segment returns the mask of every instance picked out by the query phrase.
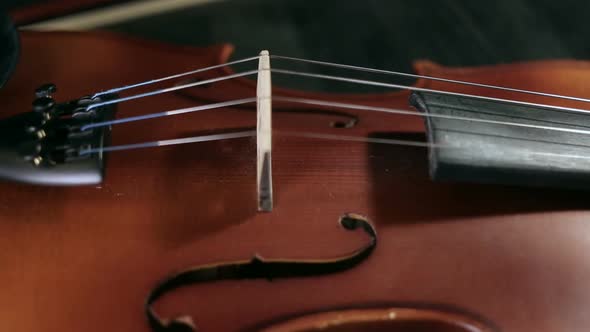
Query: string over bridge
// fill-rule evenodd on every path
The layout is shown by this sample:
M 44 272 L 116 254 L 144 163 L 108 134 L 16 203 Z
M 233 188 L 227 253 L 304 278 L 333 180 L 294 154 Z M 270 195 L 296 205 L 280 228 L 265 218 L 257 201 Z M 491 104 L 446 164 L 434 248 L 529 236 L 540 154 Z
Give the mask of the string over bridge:
M 263 51 L 260 53 L 258 78 L 257 85 L 257 181 L 258 207 L 259 211 L 271 212 L 273 206 L 272 175 L 272 90 L 269 51 Z

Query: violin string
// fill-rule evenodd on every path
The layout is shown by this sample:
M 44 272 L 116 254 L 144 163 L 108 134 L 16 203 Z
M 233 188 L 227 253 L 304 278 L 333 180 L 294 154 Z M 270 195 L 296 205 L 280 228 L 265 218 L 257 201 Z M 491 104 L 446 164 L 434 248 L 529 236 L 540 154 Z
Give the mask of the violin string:
M 508 103 L 531 107 L 536 107 L 550 110 L 590 114 L 588 110 L 512 100 L 438 90 L 376 81 L 364 80 L 341 76 L 336 76 L 280 69 L 271 69 L 271 72 L 275 73 L 359 84 L 369 85 L 455 96 L 479 99 L 487 101 Z M 520 127 L 560 131 L 572 133 L 585 134 L 590 133 L 586 130 L 549 126 L 526 124 L 515 122 L 469 118 L 457 116 L 433 114 L 423 114 L 409 111 L 386 108 L 301 98 L 289 98 L 278 96 L 278 100 L 322 106 L 336 107 L 361 110 L 378 111 L 403 115 L 435 117 L 475 122 L 515 126 Z M 255 97 L 169 111 L 137 116 L 90 124 L 81 127 L 81 131 L 93 128 L 156 118 L 249 103 L 256 101 Z M 587 99 L 558 95 L 547 94 L 539 92 L 494 86 L 468 82 L 442 79 L 426 76 L 418 75 L 331 63 L 319 61 L 279 56 L 272 56 L 276 58 L 358 70 L 395 75 L 403 74 L 421 78 L 441 80 L 459 84 L 473 85 L 525 93 L 530 93 L 550 97 L 556 97 L 581 101 L 588 101 Z M 261 70 L 253 70 L 226 76 L 185 84 L 93 104 L 89 106 L 88 110 L 107 105 L 179 90 L 245 76 L 257 74 Z M 124 87 L 108 90 L 111 91 L 120 91 L 184 76 L 233 64 L 256 60 L 258 56 L 234 61 L 224 64 L 190 71 Z M 540 122 L 550 123 L 554 122 L 544 120 Z M 541 121 L 536 119 L 528 119 L 530 120 Z
M 275 134 L 293 137 L 317 139 L 356 142 L 376 144 L 382 144 L 414 147 L 456 149 L 462 149 L 460 147 L 442 144 L 436 144 L 431 142 L 396 139 L 382 138 L 364 137 L 328 134 L 308 132 L 290 131 L 276 130 L 272 132 Z M 535 155 L 562 157 L 576 159 L 590 159 L 590 157 L 570 154 L 551 153 L 543 152 L 528 151 L 526 152 Z M 578 147 L 589 147 L 589 145 L 568 143 L 560 143 L 553 143 L 555 144 Z M 539 140 L 533 140 L 539 142 L 544 142 Z
M 215 141 L 256 136 L 256 130 L 251 130 L 249 131 L 244 131 L 221 134 L 208 135 L 204 135 L 184 138 L 163 140 L 153 141 L 140 143 L 94 148 L 84 148 L 79 151 L 80 156 L 96 153 L 110 152 L 144 148 L 168 146 L 175 145 L 193 143 L 211 141 Z
M 406 73 L 402 72 L 370 68 L 366 67 L 349 65 L 322 61 L 299 58 L 279 55 L 271 55 L 271 59 L 279 59 L 312 64 L 359 71 L 396 76 L 437 81 L 448 83 L 486 88 L 534 95 L 546 97 L 563 99 L 582 102 L 590 102 L 590 99 L 559 94 L 555 94 L 529 90 L 520 89 L 502 86 L 494 85 L 458 80 L 436 77 L 432 76 Z
M 204 105 L 161 112 L 129 117 L 106 121 L 87 124 L 79 128 L 81 132 L 89 129 L 126 123 L 151 119 L 182 114 L 183 114 L 226 107 L 241 105 L 258 101 L 256 97 L 250 97 L 252 98 L 247 98 Z
M 177 139 L 152 141 L 141 143 L 79 150 L 80 155 L 96 153 L 120 151 L 143 148 L 165 146 L 236 138 L 256 136 L 256 131 L 244 131 L 232 133 L 190 137 Z M 370 143 L 377 144 L 384 144 L 404 146 L 436 148 L 445 148 L 446 146 L 429 142 L 393 139 L 375 138 L 318 133 L 275 130 L 275 134 L 294 137 Z M 423 114 L 411 111 L 371 106 L 311 99 L 275 96 L 274 101 L 297 103 L 326 107 L 335 107 L 349 109 L 374 111 L 411 116 L 425 116 Z M 563 128 L 490 120 L 476 119 L 466 117 L 450 116 L 432 114 L 428 116 L 464 121 L 481 122 L 503 125 L 510 125 L 521 127 L 550 130 L 557 130 L 581 134 L 590 134 L 590 131 L 577 129 Z M 202 110 L 256 102 L 256 97 L 200 106 L 192 108 L 177 110 L 175 114 L 187 113 L 193 110 Z M 140 120 L 128 118 L 121 121 L 102 123 L 106 125 Z M 170 111 L 157 114 L 171 113 L 175 111 Z M 567 145 L 579 145 L 577 144 L 563 143 Z M 153 118 L 148 114 L 145 118 Z
M 534 152 L 530 152 L 531 154 L 538 155 L 546 157 L 554 157 L 563 158 L 578 159 L 589 160 L 590 156 L 586 156 L 571 154 L 556 153 L 542 152 L 536 152 L 532 151 Z
M 440 90 L 347 77 L 280 69 L 271 69 L 272 73 L 367 85 L 454 96 L 540 108 L 549 110 L 588 114 L 590 111 L 582 109 L 527 102 Z M 478 119 L 461 116 L 434 114 L 423 114 L 411 111 L 305 98 L 274 96 L 274 99 L 279 101 L 327 107 L 384 112 L 401 115 L 435 117 L 457 120 L 548 130 L 553 130 L 581 134 L 590 134 L 590 131 L 586 130 L 494 120 Z M 273 55 L 272 58 L 374 73 L 438 81 L 454 84 L 466 85 L 568 100 L 590 103 L 590 99 L 478 83 L 414 74 L 312 60 L 277 55 Z M 255 131 L 247 131 L 155 141 L 115 146 L 84 149 L 79 151 L 80 155 L 183 144 L 257 136 Z M 248 98 L 137 116 L 90 124 L 80 128 L 86 130 L 94 128 L 181 114 L 244 104 L 255 102 L 257 98 Z M 438 148 L 445 147 L 427 142 L 378 138 L 371 138 L 319 133 L 278 131 L 279 135 L 332 140 Z M 87 108 L 89 110 L 112 104 L 133 100 L 240 77 L 258 74 L 260 70 L 248 71 L 147 92 L 121 98 L 94 103 Z M 129 90 L 218 68 L 256 60 L 260 56 L 256 56 L 151 80 L 108 90 L 94 94 L 93 99 L 104 95 Z M 554 123 L 546 120 L 528 119 L 541 122 Z
M 240 138 L 253 137 L 257 134 L 254 129 L 249 131 L 244 131 L 221 134 L 197 136 L 175 139 L 163 140 L 114 146 L 85 149 L 81 149 L 78 153 L 82 156 L 95 153 L 114 152 L 145 148 L 169 146 L 212 141 L 217 141 Z M 440 144 L 434 144 L 429 142 L 395 139 L 378 138 L 338 135 L 308 132 L 278 131 L 274 130 L 274 136 L 281 136 L 329 140 L 362 143 L 378 144 L 430 148 L 447 148 L 459 149 L 461 148 Z M 590 157 L 573 154 L 563 153 L 551 153 L 535 151 L 528 152 L 534 155 L 553 156 L 562 158 L 581 159 L 590 159 Z M 565 143 L 565 145 L 579 146 L 580 145 Z
M 356 104 L 329 101 L 306 98 L 301 98 L 274 96 L 273 99 L 277 101 L 289 102 L 326 107 L 334 107 L 344 109 L 381 112 L 393 114 L 431 118 L 441 118 L 461 121 L 492 124 L 534 129 L 564 132 L 587 135 L 590 134 L 590 130 L 579 129 L 531 124 L 510 121 L 506 121 L 483 119 L 460 116 L 440 114 L 426 114 L 413 111 L 390 108 Z M 547 120 L 527 119 L 540 122 L 551 123 L 555 123 Z M 497 114 L 499 117 L 504 115 Z
M 170 87 L 134 95 L 90 104 L 86 109 L 88 111 L 97 108 L 109 105 L 143 98 L 157 95 L 172 92 L 189 88 L 213 83 L 223 81 L 234 79 L 239 77 L 243 77 L 258 74 L 259 70 L 252 70 L 220 77 L 199 81 Z
M 394 139 L 363 137 L 355 136 L 337 135 L 320 133 L 306 132 L 300 132 L 276 130 L 272 132 L 274 133 L 285 136 L 305 138 L 318 139 L 342 141 L 358 142 L 365 143 L 382 144 L 406 146 L 436 148 L 444 148 L 448 146 L 441 144 L 436 144 L 428 142 Z
M 351 83 L 365 85 L 384 87 L 420 92 L 424 92 L 436 94 L 453 96 L 457 97 L 470 98 L 487 101 L 504 103 L 522 106 L 541 108 L 548 110 L 561 111 L 573 113 L 577 113 L 590 114 L 589 110 L 567 107 L 521 101 L 510 99 L 506 99 L 454 92 L 426 88 L 422 88 L 408 85 L 387 83 L 378 81 L 366 80 L 347 77 L 296 71 L 280 69 L 271 69 L 271 72 L 287 75 L 304 77 Z
M 425 114 L 414 111 L 358 104 L 338 102 L 306 98 L 300 98 L 280 96 L 271 97 L 274 101 L 278 101 L 311 105 L 323 107 L 330 107 L 355 110 L 380 112 L 408 116 L 415 116 L 429 118 L 439 118 L 469 122 L 482 123 L 532 129 L 534 129 L 563 132 L 586 135 L 590 134 L 590 130 L 561 127 L 535 124 L 530 124 L 519 122 L 484 119 L 462 116 L 439 114 Z M 157 118 L 208 110 L 217 109 L 256 102 L 258 98 L 252 97 L 198 106 L 148 114 L 93 123 L 83 126 L 79 129 L 82 131 L 100 127 L 108 126 Z M 527 120 L 531 120 L 543 123 L 556 123 L 548 120 L 527 118 Z M 577 125 L 577 127 L 585 127 L 583 126 Z M 498 116 L 504 116 L 499 113 Z
M 271 69 L 271 72 L 287 75 L 314 78 L 358 84 L 386 87 L 398 89 L 404 89 L 412 91 L 424 92 L 468 98 L 472 98 L 486 101 L 508 103 L 522 106 L 542 108 L 548 110 L 588 114 L 590 111 L 582 109 L 519 101 L 515 100 L 490 97 L 438 90 L 405 85 L 358 79 L 348 77 L 328 75 L 280 69 Z M 185 84 L 125 97 L 92 104 L 88 106 L 87 111 L 97 108 L 108 105 L 156 95 L 180 90 L 221 81 L 229 80 L 241 77 L 258 74 L 260 70 L 252 70 L 226 76 Z M 137 117 L 135 121 L 147 119 L 168 115 L 164 113 Z M 97 124 L 85 126 L 86 129 L 100 126 Z M 121 122 L 130 122 L 134 120 L 130 119 Z
M 88 154 L 108 152 L 113 152 L 144 148 L 169 146 L 176 145 L 212 141 L 216 141 L 239 138 L 255 137 L 257 133 L 254 129 L 249 131 L 244 131 L 221 134 L 196 136 L 183 138 L 153 141 L 131 144 L 94 148 L 84 148 L 79 151 L 79 155 L 83 156 Z M 279 135 L 293 137 L 318 139 L 367 143 L 419 147 L 430 147 L 443 148 L 446 146 L 439 144 L 434 144 L 427 142 L 416 141 L 396 139 L 372 138 L 354 136 L 338 135 L 308 132 L 280 131 L 274 131 L 274 135 Z
M 479 87 L 534 95 L 553 98 L 557 98 L 582 102 L 590 102 L 590 99 L 559 94 L 555 94 L 529 90 L 466 81 L 450 79 L 432 76 L 407 73 L 403 72 L 371 68 L 330 62 L 279 55 L 270 55 L 271 58 L 318 65 L 365 72 L 420 79 L 430 80 L 462 85 L 475 86 Z M 104 95 L 123 91 L 153 84 L 216 69 L 257 60 L 261 56 L 250 57 L 202 68 L 154 79 L 112 89 L 97 93 L 92 96 L 94 98 Z
M 93 99 L 108 94 L 121 92 L 127 90 L 145 86 L 165 81 L 179 78 L 220 68 L 229 66 L 253 61 L 258 60 L 261 56 L 252 56 L 254 57 L 245 58 L 220 64 L 184 72 L 168 76 L 132 84 L 125 86 L 114 88 L 101 92 L 97 93 L 92 96 Z
M 271 58 L 338 68 L 359 71 L 396 76 L 415 78 L 438 81 L 454 84 L 467 85 L 546 97 L 563 99 L 582 102 L 590 102 L 590 99 L 559 94 L 546 93 L 542 92 L 494 85 L 415 74 L 357 66 L 278 55 L 271 55 Z M 342 77 L 277 69 L 270 69 L 276 73 L 287 74 L 348 82 L 376 86 L 427 92 L 475 98 L 491 101 L 497 101 L 535 107 L 540 107 L 568 111 L 588 113 L 587 110 L 543 104 L 529 103 L 511 99 L 505 99 L 450 92 L 441 90 L 421 88 L 407 85 L 395 84 Z M 184 89 L 239 77 L 257 74 L 258 70 L 250 71 L 202 81 L 186 84 L 112 100 L 95 103 L 88 106 L 87 110 L 91 110 L 99 107 L 126 101 L 143 98 L 160 94 Z M 92 98 L 96 98 L 110 93 L 114 93 L 149 85 L 215 69 L 257 60 L 261 56 L 254 56 L 216 65 L 202 68 L 120 87 L 97 93 Z

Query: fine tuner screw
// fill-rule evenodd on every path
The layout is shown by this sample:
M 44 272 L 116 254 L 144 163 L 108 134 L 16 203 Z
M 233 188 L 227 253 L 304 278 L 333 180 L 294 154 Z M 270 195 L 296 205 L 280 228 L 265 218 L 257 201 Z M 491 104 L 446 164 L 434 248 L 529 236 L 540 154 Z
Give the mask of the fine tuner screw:
M 55 104 L 55 102 L 52 98 L 48 97 L 39 97 L 33 101 L 33 111 L 35 112 L 42 113 L 47 112 L 51 110 Z

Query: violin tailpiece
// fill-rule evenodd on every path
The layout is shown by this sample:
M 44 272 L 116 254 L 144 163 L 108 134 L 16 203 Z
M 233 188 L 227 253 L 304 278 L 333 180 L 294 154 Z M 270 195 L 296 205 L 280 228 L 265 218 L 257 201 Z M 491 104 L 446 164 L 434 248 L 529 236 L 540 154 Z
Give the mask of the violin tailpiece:
M 88 105 L 95 102 L 88 97 L 60 104 L 55 103 L 51 95 L 56 89 L 54 85 L 48 84 L 37 89 L 32 111 L 4 119 L 0 123 L 0 179 L 39 185 L 65 186 L 98 184 L 104 180 L 105 156 L 102 152 L 84 155 L 79 152 L 83 149 L 99 148 L 109 144 L 110 128 L 104 127 L 87 130 L 79 130 L 82 126 L 94 122 L 99 122 L 112 119 L 115 113 L 115 105 L 104 106 L 91 112 L 86 111 Z M 115 95 L 104 95 L 101 100 L 115 98 Z

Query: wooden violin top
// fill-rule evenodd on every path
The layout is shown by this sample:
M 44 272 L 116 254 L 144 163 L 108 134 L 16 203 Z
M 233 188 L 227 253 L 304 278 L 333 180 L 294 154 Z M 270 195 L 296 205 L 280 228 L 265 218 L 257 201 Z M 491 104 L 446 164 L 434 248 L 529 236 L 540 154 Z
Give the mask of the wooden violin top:
M 345 317 L 359 317 L 358 311 L 373 308 L 398 308 L 399 317 L 411 317 L 406 310 L 417 310 L 423 316 L 483 322 L 480 331 L 586 331 L 590 321 L 585 309 L 590 305 L 590 262 L 586 258 L 590 248 L 590 216 L 583 192 L 433 182 L 429 179 L 426 149 L 277 136 L 273 140 L 274 212 L 256 213 L 255 139 L 240 139 L 109 154 L 105 183 L 93 187 L 39 187 L 10 183 L 0 183 L 0 283 L 2 287 L 0 326 L 5 331 L 149 331 L 142 311 L 147 294 L 161 279 L 188 266 L 249 259 L 257 255 L 269 259 L 327 259 L 351 253 L 367 240 L 361 234 L 344 232 L 337 221 L 349 212 L 362 215 L 375 226 L 379 242 L 371 256 L 354 268 L 333 275 L 277 280 L 222 281 L 186 287 L 166 295 L 156 307 L 168 317 L 190 314 L 201 331 L 255 330 L 308 314 L 333 322 L 330 312 L 343 310 Z M 28 111 L 34 89 L 41 83 L 54 82 L 59 88 L 56 98 L 66 100 L 127 83 L 137 82 L 190 69 L 223 63 L 232 54 L 230 45 L 190 48 L 134 40 L 103 33 L 21 33 L 22 54 L 14 76 L 0 92 L 4 116 Z M 579 61 L 547 61 L 474 68 L 446 68 L 424 61 L 416 63 L 417 73 L 589 97 L 590 63 Z M 423 138 L 424 127 L 422 118 L 284 104 L 274 109 L 273 126 L 283 130 L 303 129 L 333 134 Z M 113 143 L 121 144 L 255 126 L 254 109 L 245 106 L 123 125 L 113 128 Z M 256 84 L 248 79 L 240 79 L 121 104 L 117 114 L 131 116 L 252 95 Z M 410 110 L 407 92 L 340 96 L 275 88 L 275 93 L 293 96 L 310 96 Z M 473 93 L 479 88 L 419 80 L 415 85 Z M 350 128 L 334 128 L 331 123 L 353 118 L 358 121 Z M 456 331 L 441 323 L 417 331 Z M 364 316 L 375 322 L 386 312 L 381 309 Z M 405 325 L 389 321 L 387 331 L 402 331 Z M 199 77 L 206 78 L 229 73 L 226 68 Z M 512 93 L 497 91 L 490 95 L 515 99 Z M 534 96 L 527 100 L 552 103 L 556 101 Z M 574 101 L 562 105 L 581 106 Z

